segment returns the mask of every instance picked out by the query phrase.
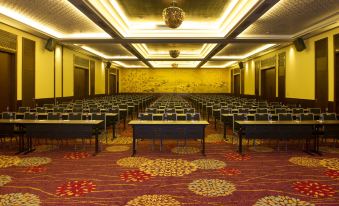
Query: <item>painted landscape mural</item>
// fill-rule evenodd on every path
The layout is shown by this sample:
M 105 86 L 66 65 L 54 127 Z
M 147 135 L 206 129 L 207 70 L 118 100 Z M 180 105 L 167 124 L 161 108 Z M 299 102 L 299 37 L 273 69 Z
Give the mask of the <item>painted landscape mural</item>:
M 120 79 L 119 84 L 120 92 L 125 93 L 223 93 L 230 92 L 229 71 L 225 69 L 120 69 Z

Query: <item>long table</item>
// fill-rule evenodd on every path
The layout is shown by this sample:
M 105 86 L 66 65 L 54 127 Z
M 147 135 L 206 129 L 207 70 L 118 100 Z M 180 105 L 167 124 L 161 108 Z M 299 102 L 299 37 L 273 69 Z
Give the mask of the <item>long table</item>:
M 34 151 L 32 143 L 32 138 L 90 138 L 95 136 L 95 154 L 99 153 L 99 143 L 98 136 L 100 132 L 100 124 L 104 124 L 104 120 L 28 120 L 16 119 L 12 120 L 6 119 L 0 119 L 0 124 L 1 132 L 5 134 L 13 134 L 16 132 L 14 130 L 16 126 L 19 137 L 19 153 L 24 152 L 29 152 Z M 24 141 L 24 136 L 27 137 L 27 142 Z
M 205 155 L 205 128 L 209 123 L 206 121 L 159 121 L 137 120 L 133 120 L 129 122 L 133 129 L 133 147 L 132 156 L 136 155 L 136 139 L 180 139 L 178 138 L 187 139 L 202 139 L 202 154 Z
M 239 139 L 238 150 L 241 155 L 242 153 L 242 137 L 244 136 L 248 137 L 269 138 L 303 138 L 303 137 L 307 138 L 314 137 L 314 152 L 320 153 L 319 148 L 319 137 L 322 133 L 321 128 L 325 127 L 325 133 L 327 126 L 333 134 L 339 134 L 339 120 L 327 120 L 323 121 L 319 120 L 310 120 L 304 121 L 294 120 L 292 121 L 236 121 L 235 123 L 239 125 L 240 129 L 238 132 Z

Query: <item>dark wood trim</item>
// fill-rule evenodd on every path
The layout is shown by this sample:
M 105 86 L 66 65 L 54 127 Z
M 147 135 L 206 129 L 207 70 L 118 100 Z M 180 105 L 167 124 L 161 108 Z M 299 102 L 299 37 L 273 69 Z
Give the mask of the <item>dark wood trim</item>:
M 292 41 L 292 39 L 287 38 L 265 39 L 254 38 L 248 39 L 243 38 L 243 39 L 239 38 L 235 39 L 231 38 L 197 38 L 193 39 L 185 38 L 134 38 L 112 39 L 69 39 L 65 38 L 58 40 L 62 43 L 73 44 L 113 44 L 136 43 L 190 43 L 211 43 L 209 44 L 216 43 L 287 43 Z
M 338 112 L 339 110 L 339 74 L 339 69 L 338 71 L 339 66 L 338 61 L 339 63 L 339 59 L 337 59 L 337 55 L 339 55 L 339 51 L 336 50 L 339 50 L 339 34 L 335 34 L 334 36 L 333 34 L 333 44 L 334 52 L 333 50 L 334 60 L 334 111 Z
M 63 94 L 63 88 L 64 80 L 63 82 L 64 78 L 63 76 L 64 70 L 64 66 L 63 62 L 64 56 L 63 57 L 64 53 L 64 48 L 62 44 L 61 47 L 61 97 L 65 96 Z
M 243 95 L 245 90 L 245 68 L 241 69 L 240 70 L 240 88 L 241 86 L 240 94 Z
M 251 12 L 248 12 L 248 14 L 240 20 L 238 24 L 235 26 L 233 28 L 225 37 L 225 39 L 235 38 L 253 23 L 263 15 L 271 8 L 277 3 L 280 1 L 278 0 L 262 0 L 253 8 Z M 215 55 L 220 51 L 227 45 L 230 43 L 219 43 L 209 54 L 205 56 L 204 60 L 200 62 L 197 68 L 200 68 L 205 64 Z
M 328 105 L 328 54 L 328 37 L 317 40 L 317 41 L 314 42 L 315 56 L 314 60 L 315 68 L 315 95 L 316 104 L 323 109 L 324 109 L 329 106 Z M 320 60 L 326 60 L 325 65 L 321 65 L 319 68 L 317 62 L 318 61 Z M 324 47 L 319 47 L 321 48 L 317 49 L 317 46 L 322 46 L 321 43 L 324 42 Z

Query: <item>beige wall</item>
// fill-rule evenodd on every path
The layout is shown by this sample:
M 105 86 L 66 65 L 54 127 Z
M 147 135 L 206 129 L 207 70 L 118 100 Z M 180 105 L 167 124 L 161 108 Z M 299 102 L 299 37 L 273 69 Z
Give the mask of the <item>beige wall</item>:
M 245 94 L 251 95 L 255 95 L 255 78 L 254 61 L 268 58 L 276 55 L 278 61 L 277 55 L 282 52 L 286 52 L 286 98 L 293 98 L 315 100 L 315 51 L 314 47 L 315 41 L 328 37 L 328 71 L 329 101 L 334 101 L 334 47 L 333 36 L 339 33 L 339 28 L 334 29 L 329 31 L 305 40 L 306 49 L 301 52 L 297 52 L 293 44 L 262 56 L 245 62 L 246 67 L 245 68 Z M 276 94 L 278 97 L 278 76 L 276 76 L 277 88 Z
M 100 60 L 94 59 L 88 56 L 64 47 L 57 45 L 55 52 L 51 52 L 45 49 L 46 40 L 22 31 L 0 23 L 0 29 L 17 35 L 17 50 L 16 54 L 17 64 L 17 100 L 22 100 L 22 37 L 35 41 L 36 46 L 35 65 L 35 98 L 39 99 L 44 98 L 54 98 L 54 76 L 55 78 L 55 97 L 62 97 L 62 87 L 63 89 L 63 97 L 73 96 L 73 79 L 74 81 L 73 72 L 74 69 L 73 64 L 74 55 L 95 61 L 95 94 L 105 94 L 105 74 L 102 68 L 102 61 Z M 55 75 L 54 72 L 54 61 L 55 63 Z
M 229 77 L 230 73 L 228 69 L 120 69 L 119 91 L 123 93 L 136 92 L 175 93 L 226 93 L 230 92 L 230 86 Z

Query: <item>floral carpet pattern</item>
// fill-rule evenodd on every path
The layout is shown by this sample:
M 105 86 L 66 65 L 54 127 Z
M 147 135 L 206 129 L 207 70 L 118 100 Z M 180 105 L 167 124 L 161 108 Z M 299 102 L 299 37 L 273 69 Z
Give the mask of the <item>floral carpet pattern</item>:
M 144 140 L 137 142 L 136 155 L 132 157 L 132 130 L 128 125 L 125 130 L 121 124 L 117 127 L 118 138 L 114 140 L 103 138 L 100 148 L 101 152 L 93 157 L 94 144 L 86 141 L 84 147 L 76 147 L 75 144 L 79 145 L 79 141 L 69 141 L 65 144 L 51 141 L 44 144 L 33 142 L 37 150 L 31 153 L 15 155 L 17 148 L 8 141 L 0 142 L 0 206 L 154 206 L 258 206 L 339 206 L 339 150 L 331 145 L 322 145 L 323 155 L 309 155 L 303 152 L 300 145 L 288 145 L 287 151 L 278 151 L 276 143 L 262 141 L 256 146 L 244 144 L 245 155 L 238 155 L 236 143 L 231 144 L 231 132 L 228 130 L 227 140 L 223 140 L 223 128 L 219 127 L 215 131 L 213 123 L 206 128 L 206 156 L 201 155 L 201 141 L 187 140 L 186 146 L 179 146 L 176 140 L 164 140 L 161 152 L 160 141 Z

